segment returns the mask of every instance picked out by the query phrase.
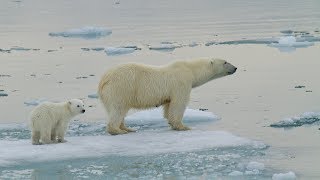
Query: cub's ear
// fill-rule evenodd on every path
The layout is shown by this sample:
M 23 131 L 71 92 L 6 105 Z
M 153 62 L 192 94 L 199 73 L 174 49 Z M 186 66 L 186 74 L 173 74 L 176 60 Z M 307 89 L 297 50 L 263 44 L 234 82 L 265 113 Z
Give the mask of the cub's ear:
M 214 60 L 212 60 L 210 62 L 212 66 L 214 64 Z
M 71 105 L 71 101 L 68 101 L 68 104 Z

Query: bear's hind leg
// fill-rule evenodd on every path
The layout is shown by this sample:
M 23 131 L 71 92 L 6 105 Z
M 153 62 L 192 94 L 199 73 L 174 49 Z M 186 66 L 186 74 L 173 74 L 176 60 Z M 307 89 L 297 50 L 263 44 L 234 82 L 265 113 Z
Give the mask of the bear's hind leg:
M 38 131 L 32 131 L 32 144 L 35 145 L 40 145 L 41 144 L 39 140 L 40 140 L 40 132 Z
M 40 137 L 42 144 L 51 144 L 52 143 L 51 138 L 51 131 L 43 130 L 40 132 Z
M 113 111 L 109 111 L 109 122 L 107 126 L 107 132 L 112 135 L 125 134 L 129 132 L 120 128 L 122 121 L 126 115 L 128 111 L 129 110 L 119 110 L 122 108 L 118 108 Z

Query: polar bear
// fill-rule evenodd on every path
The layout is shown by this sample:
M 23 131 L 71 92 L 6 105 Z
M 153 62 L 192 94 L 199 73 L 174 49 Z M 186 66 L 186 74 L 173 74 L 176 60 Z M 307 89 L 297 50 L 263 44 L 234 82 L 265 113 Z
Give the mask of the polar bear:
M 189 61 L 177 61 L 167 65 L 161 66 L 152 66 L 134 63 L 123 64 L 113 68 L 106 72 L 102 77 L 99 84 L 98 91 L 100 99 L 106 110 L 109 117 L 109 121 L 106 130 L 112 135 L 122 134 L 135 131 L 125 126 L 124 119 L 127 113 L 131 109 L 144 109 L 163 106 L 163 110 L 164 116 L 173 130 L 189 130 L 190 128 L 182 124 L 182 118 L 190 97 L 191 89 L 202 85 L 207 82 L 224 76 L 233 74 L 237 68 L 231 64 L 221 59 L 208 58 Z
M 75 99 L 68 100 L 70 101 L 59 103 L 45 102 L 39 105 L 31 112 L 30 119 L 30 124 L 32 132 L 32 144 L 36 145 L 43 144 L 47 144 L 59 142 L 67 142 L 64 138 L 65 133 L 68 127 L 68 124 L 71 119 L 72 118 L 77 115 L 85 112 L 83 100 Z

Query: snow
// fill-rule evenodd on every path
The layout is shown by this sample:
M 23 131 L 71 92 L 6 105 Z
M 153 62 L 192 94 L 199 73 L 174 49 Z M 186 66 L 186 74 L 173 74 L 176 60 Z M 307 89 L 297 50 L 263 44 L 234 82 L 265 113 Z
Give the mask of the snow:
M 296 176 L 294 172 L 291 171 L 287 173 L 283 173 L 275 174 L 272 176 L 272 180 L 295 180 L 296 178 Z
M 65 31 L 59 32 L 53 32 L 49 33 L 49 36 L 55 37 L 60 36 L 62 37 L 77 38 L 94 39 L 106 36 L 111 34 L 112 32 L 112 31 L 106 28 L 101 27 L 87 26 L 85 27 L 74 29 L 70 29 Z
M 306 112 L 301 115 L 290 118 L 287 118 L 278 122 L 274 123 L 269 126 L 273 127 L 280 128 L 292 127 L 296 127 L 308 124 L 313 124 L 320 121 L 320 113 L 316 112 Z
M 74 159 L 105 156 L 112 155 L 133 156 L 158 154 L 180 152 L 178 153 L 210 149 L 220 147 L 231 147 L 248 146 L 252 148 L 257 148 L 262 149 L 267 147 L 259 142 L 236 136 L 230 133 L 222 131 L 203 131 L 195 130 L 178 132 L 176 131 L 160 131 L 145 131 L 136 133 L 132 133 L 124 135 L 112 136 L 107 135 L 103 136 L 93 136 L 71 137 L 67 138 L 68 142 L 59 144 L 41 145 L 32 145 L 30 140 L 9 141 L 5 140 L 0 141 L 1 147 L 7 147 L 0 149 L 0 166 L 7 166 L 21 163 L 51 161 L 70 159 Z
M 132 48 L 116 47 L 109 47 L 105 48 L 105 53 L 109 56 L 115 56 L 120 55 L 133 53 L 136 49 Z

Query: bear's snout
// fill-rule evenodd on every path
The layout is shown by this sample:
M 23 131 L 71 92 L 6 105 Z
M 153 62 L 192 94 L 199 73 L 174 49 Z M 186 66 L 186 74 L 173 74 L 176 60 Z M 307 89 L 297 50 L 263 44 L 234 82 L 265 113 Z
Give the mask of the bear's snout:
M 229 71 L 228 74 L 229 75 L 230 75 L 236 72 L 237 68 L 235 67 L 234 66 L 233 70 Z
M 84 109 L 80 112 L 85 113 L 85 110 Z

